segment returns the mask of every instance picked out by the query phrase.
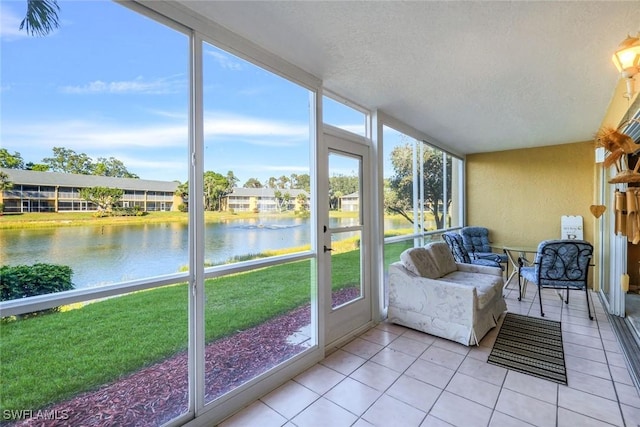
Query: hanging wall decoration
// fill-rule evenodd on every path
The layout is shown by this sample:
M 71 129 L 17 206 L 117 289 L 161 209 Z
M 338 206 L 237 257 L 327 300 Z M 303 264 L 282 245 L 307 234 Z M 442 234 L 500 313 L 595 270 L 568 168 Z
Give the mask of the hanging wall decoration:
M 590 210 L 592 214 L 596 219 L 601 217 L 600 216 L 605 212 L 606 209 L 606 206 L 602 205 L 590 205 Z
M 631 188 L 624 192 L 617 190 L 615 192 L 615 233 L 621 235 L 626 236 L 628 241 L 633 244 L 640 244 L 640 188 Z
M 629 168 L 627 155 L 633 154 L 640 150 L 640 145 L 635 143 L 632 138 L 616 129 L 605 127 L 599 130 L 596 136 L 596 146 L 604 148 L 606 152 L 603 164 L 606 167 L 615 166 L 617 175 L 608 181 L 610 183 L 625 183 L 640 182 L 640 174 L 638 170 L 640 167 L 640 162 L 636 162 L 634 169 L 630 170 Z

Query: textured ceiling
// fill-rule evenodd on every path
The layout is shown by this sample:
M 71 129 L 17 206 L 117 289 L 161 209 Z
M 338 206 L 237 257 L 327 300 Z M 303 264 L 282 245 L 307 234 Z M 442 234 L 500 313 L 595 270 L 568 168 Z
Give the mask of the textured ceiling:
M 610 57 L 620 41 L 640 29 L 640 4 L 636 2 L 564 2 L 552 1 L 538 2 L 340 1 L 325 2 L 305 1 L 228 1 L 179 1 L 189 8 L 323 80 L 326 88 L 367 108 L 379 109 L 421 131 L 455 152 L 466 154 L 592 140 L 605 115 L 619 77 Z

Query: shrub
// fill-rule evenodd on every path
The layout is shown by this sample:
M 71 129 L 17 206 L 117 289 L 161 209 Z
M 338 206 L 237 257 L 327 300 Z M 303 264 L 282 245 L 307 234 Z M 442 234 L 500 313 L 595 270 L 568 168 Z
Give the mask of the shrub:
M 40 263 L 29 265 L 5 266 L 0 267 L 0 301 L 10 300 L 74 289 L 71 279 L 73 272 L 69 266 Z
M 187 212 L 188 210 L 187 205 L 183 203 L 182 203 L 178 205 L 178 210 L 181 212 Z
M 147 215 L 147 212 L 143 210 L 141 206 L 135 206 L 131 207 L 117 207 L 113 208 L 109 215 L 113 217 L 136 216 L 142 216 Z

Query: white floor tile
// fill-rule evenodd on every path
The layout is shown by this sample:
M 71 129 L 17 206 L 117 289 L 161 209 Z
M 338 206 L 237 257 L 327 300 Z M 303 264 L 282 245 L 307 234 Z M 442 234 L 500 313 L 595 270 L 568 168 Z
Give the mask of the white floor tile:
M 582 373 L 577 371 L 567 370 L 568 387 L 589 393 L 612 400 L 616 400 L 616 395 L 613 382 L 609 380 Z
M 385 346 L 387 345 L 400 336 L 391 332 L 375 328 L 373 328 L 361 335 L 360 334 L 360 338 Z
M 527 423 L 523 421 L 503 413 L 496 411 L 494 411 L 490 422 L 489 427 L 532 427 L 532 424 Z
M 640 425 L 640 409 L 638 408 L 622 404 L 621 407 L 626 425 L 628 427 L 635 427 Z
M 319 394 L 322 394 L 326 392 L 345 378 L 345 375 L 319 364 L 317 364 L 307 370 L 294 378 L 295 381 L 315 392 Z
M 491 418 L 492 410 L 479 404 L 445 391 L 438 400 L 431 411 L 430 414 L 457 427 L 482 427 L 487 426 Z
M 406 375 L 437 387 L 443 389 L 445 388 L 455 373 L 456 371 L 432 363 L 418 358 L 414 364 L 409 367 L 405 373 Z
M 343 427 L 351 426 L 356 421 L 358 417 L 332 402 L 324 398 L 320 398 L 300 414 L 291 420 L 298 427 L 324 427 L 328 426 Z
M 426 413 L 390 396 L 384 395 L 372 405 L 362 417 L 363 419 L 376 426 L 383 427 L 392 426 L 415 427 L 419 427 L 426 416 Z
M 350 377 L 380 391 L 385 391 L 401 374 L 398 372 L 374 362 L 369 361 L 356 370 Z
M 388 347 L 395 350 L 403 352 L 411 356 L 417 357 L 421 355 L 432 343 L 427 343 L 426 340 L 417 340 L 411 337 L 407 337 L 408 333 L 405 333 L 400 337 L 392 342 Z
M 386 394 L 425 412 L 429 412 L 441 394 L 443 390 L 431 385 L 403 374 L 386 392 Z
M 621 348 L 604 312 L 598 301 L 597 322 L 588 320 L 583 300 L 572 297 L 571 304 L 566 306 L 549 290 L 545 290 L 543 301 L 548 314 L 545 319 L 556 317 L 563 321 L 563 340 L 569 385 L 565 386 L 486 363 L 499 329 L 490 330 L 479 346 L 466 346 L 386 322 L 379 325 L 332 352 L 321 362 L 222 423 L 220 427 L 271 426 L 299 427 L 310 426 L 344 426 L 499 427 L 571 427 L 575 426 L 596 427 L 615 426 L 640 427 L 640 394 L 633 384 Z M 509 290 L 506 299 L 510 311 L 540 317 L 535 286 L 531 287 L 524 301 L 517 301 Z
M 447 386 L 445 390 L 452 393 L 488 407 L 492 409 L 494 408 L 501 389 L 500 387 L 458 372 L 453 377 Z
M 558 427 L 574 427 L 578 426 L 583 427 L 611 427 L 611 424 L 574 412 L 564 408 L 558 408 Z
M 556 406 L 552 404 L 503 388 L 500 395 L 495 410 L 539 427 L 554 427 L 556 420 Z
M 472 358 L 466 358 L 460 366 L 458 371 L 483 381 L 485 381 L 495 385 L 502 386 L 507 373 L 507 369 L 487 363 L 481 362 Z
M 363 358 L 368 359 L 375 355 L 379 351 L 385 347 L 379 344 L 359 338 L 355 338 L 355 339 L 348 343 L 342 347 L 343 350 L 359 356 Z
M 536 399 L 550 403 L 555 405 L 557 401 L 558 389 L 558 384 L 542 379 L 514 371 L 509 371 L 504 384 L 504 388 L 517 392 Z
M 387 367 L 398 372 L 404 372 L 416 359 L 415 357 L 391 348 L 386 347 L 374 356 L 371 361 Z
M 585 392 L 566 387 L 559 388 L 559 395 L 558 406 L 595 419 L 617 425 L 623 425 L 622 416 L 617 402 L 589 394 Z
M 320 394 L 314 392 L 300 384 L 294 381 L 289 381 L 282 386 L 265 396 L 261 400 L 270 407 L 288 419 L 292 418 L 320 397 Z
M 383 393 L 377 390 L 351 378 L 346 378 L 332 389 L 324 395 L 324 397 L 353 413 L 359 416 L 363 414 Z
M 615 388 L 617 392 L 617 396 L 620 402 L 627 405 L 640 409 L 640 396 L 638 391 L 635 386 L 619 383 L 614 383 Z M 639 425 L 640 423 L 640 417 L 639 419 Z
M 252 404 L 243 410 L 219 424 L 220 427 L 278 427 L 284 425 L 287 421 L 287 419 L 265 404 L 261 401 L 257 401 Z
M 436 343 L 423 352 L 420 358 L 445 367 L 451 369 L 456 370 L 460 365 L 464 359 L 465 355 L 441 347 Z
M 368 360 L 352 353 L 351 353 L 338 349 L 322 361 L 321 364 L 341 373 L 345 375 L 349 375 Z

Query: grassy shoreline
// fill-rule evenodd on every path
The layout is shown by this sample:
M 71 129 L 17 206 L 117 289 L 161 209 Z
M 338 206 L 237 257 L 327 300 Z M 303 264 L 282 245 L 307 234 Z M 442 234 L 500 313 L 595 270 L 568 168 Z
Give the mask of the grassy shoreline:
M 0 216 L 0 229 L 14 229 L 60 227 L 79 226 L 126 225 L 177 222 L 187 223 L 190 215 L 185 212 L 151 212 L 143 216 L 104 217 L 100 218 L 94 217 L 92 212 L 66 212 L 64 213 L 5 213 Z M 205 222 L 222 222 L 241 219 L 259 219 L 267 217 L 276 217 L 280 218 L 287 217 L 299 217 L 292 213 L 255 213 L 205 212 Z
M 143 216 L 104 217 L 100 218 L 94 217 L 92 212 L 35 213 L 3 213 L 0 217 L 0 229 L 18 229 L 87 226 L 120 225 L 128 225 L 162 223 L 175 222 L 188 223 L 189 214 L 185 212 L 172 212 L 150 212 Z M 273 213 L 264 213 L 242 212 L 237 213 L 225 212 L 215 212 L 205 211 L 205 223 L 224 222 L 245 219 L 286 218 L 302 218 L 293 212 Z M 357 218 L 358 212 L 350 212 L 330 211 L 330 218 Z M 384 217 L 394 219 L 403 219 L 398 215 Z M 407 221 L 407 229 L 410 225 Z

